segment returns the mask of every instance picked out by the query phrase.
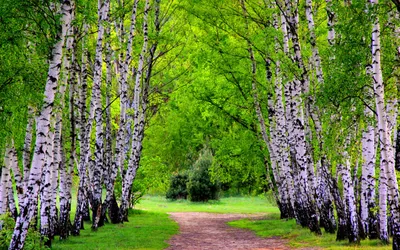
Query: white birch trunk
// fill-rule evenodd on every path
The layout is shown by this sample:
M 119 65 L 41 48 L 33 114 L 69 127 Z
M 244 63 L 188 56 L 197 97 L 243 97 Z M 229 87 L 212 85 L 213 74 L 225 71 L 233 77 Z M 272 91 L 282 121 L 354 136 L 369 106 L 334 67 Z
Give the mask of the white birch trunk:
M 381 60 L 380 29 L 380 24 L 378 15 L 376 12 L 372 30 L 372 38 L 371 42 L 372 54 L 372 76 L 373 82 L 379 133 L 379 137 L 381 148 L 381 169 L 379 197 L 380 203 L 380 237 L 383 242 L 388 242 L 387 232 L 384 232 L 382 227 L 384 214 L 383 215 L 386 201 L 385 185 L 387 189 L 389 196 L 389 210 L 392 216 L 393 245 L 393 249 L 400 249 L 400 229 L 398 195 L 398 189 L 395 171 L 394 170 L 394 158 L 393 147 L 391 141 L 391 135 L 385 107 L 385 99 Z M 378 0 L 371 0 L 371 5 L 374 6 L 378 4 Z
M 103 205 L 102 216 L 105 217 L 107 210 L 112 223 L 118 222 L 114 219 L 119 216 L 114 216 L 112 211 L 113 211 L 111 204 L 112 200 L 115 199 L 114 192 L 114 181 L 118 170 L 112 160 L 113 154 L 112 147 L 113 139 L 112 141 L 111 116 L 111 100 L 112 78 L 112 52 L 110 42 L 110 29 L 111 28 L 107 27 L 105 32 L 106 40 L 106 55 L 105 59 L 106 65 L 106 114 L 105 139 L 105 160 L 104 164 L 105 166 L 105 170 L 103 173 L 104 182 L 106 187 L 106 197 Z M 107 18 L 109 22 L 109 15 Z M 114 178 L 111 177 L 114 176 Z
M 125 146 L 125 139 L 128 135 L 126 134 L 126 130 L 127 118 L 126 111 L 128 107 L 127 84 L 127 80 L 129 69 L 132 59 L 133 42 L 135 37 L 136 30 L 137 8 L 138 4 L 138 0 L 135 0 L 133 6 L 131 18 L 130 30 L 127 45 L 127 50 L 125 60 L 123 60 L 123 53 L 120 54 L 119 67 L 119 71 L 120 75 L 119 79 L 120 93 L 120 122 L 118 131 L 117 135 L 115 151 L 115 157 L 110 175 L 109 183 L 107 188 L 106 203 L 110 210 L 112 200 L 115 200 L 114 193 L 114 183 L 118 169 L 123 177 L 124 165 L 126 155 Z M 115 206 L 111 210 L 110 216 L 114 222 L 117 222 L 118 220 L 115 214 L 116 209 Z M 122 42 L 123 37 L 119 38 Z
M 74 171 L 76 152 L 75 153 L 76 131 L 75 105 L 76 91 L 77 64 L 76 59 L 76 41 L 74 35 L 76 28 L 71 26 L 70 32 L 70 36 L 67 40 L 67 46 L 66 60 L 70 60 L 71 66 L 69 70 L 69 81 L 67 78 L 66 80 L 69 87 L 69 102 L 70 124 L 70 131 L 71 145 L 69 163 L 69 170 L 64 158 L 65 154 L 62 146 L 63 144 L 61 139 L 60 142 L 57 155 L 58 159 L 57 159 L 60 178 L 59 192 L 60 206 L 60 213 L 58 221 L 58 230 L 61 240 L 65 239 L 69 236 L 70 226 L 71 197 L 72 177 L 73 169 Z M 51 212 L 53 217 L 55 212 Z M 64 71 L 68 71 L 66 67 Z
M 88 75 L 87 64 L 88 52 L 86 46 L 86 40 L 84 37 L 82 41 L 82 46 L 83 50 L 82 57 L 79 92 L 80 92 L 79 101 L 79 108 L 80 115 L 79 119 L 80 137 L 80 156 L 78 168 L 79 178 L 79 183 L 77 197 L 77 204 L 75 217 L 74 222 L 74 227 L 72 231 L 73 235 L 80 235 L 80 229 L 83 229 L 83 219 L 85 211 L 88 209 L 86 205 L 87 203 L 88 182 L 87 177 L 87 164 L 85 164 L 85 158 L 87 153 L 90 137 L 87 131 L 87 124 L 86 113 L 87 107 L 86 103 L 87 95 L 87 79 Z M 84 23 L 84 33 L 86 34 L 88 31 L 88 25 Z
M 119 218 L 120 222 L 126 221 L 128 216 L 127 212 L 129 205 L 129 201 L 132 185 L 139 165 L 142 147 L 141 145 L 144 131 L 143 132 L 144 125 L 141 121 L 140 103 L 141 95 L 141 89 L 140 85 L 143 73 L 144 66 L 145 56 L 147 52 L 148 40 L 148 16 L 150 8 L 150 1 L 146 0 L 144 12 L 143 25 L 143 32 L 144 38 L 142 50 L 139 58 L 139 62 L 136 76 L 134 94 L 134 118 L 134 130 L 132 142 L 132 149 L 131 156 L 129 160 L 128 167 L 126 174 L 123 179 L 122 190 L 121 202 L 119 214 Z
M 29 175 L 31 162 L 31 152 L 33 129 L 34 117 L 34 113 L 33 108 L 29 106 L 28 109 L 28 122 L 26 128 L 24 144 L 23 153 L 23 170 L 24 176 L 23 174 L 24 180 L 24 194 L 26 193 L 29 179 Z M 22 205 L 23 201 L 24 200 L 19 200 L 20 207 Z
M 300 214 L 304 214 L 301 224 L 304 226 L 308 226 L 312 232 L 321 233 L 319 226 L 313 194 L 315 191 L 315 179 L 314 168 L 311 156 L 307 150 L 307 146 L 305 130 L 306 124 L 304 114 L 301 97 L 303 91 L 308 92 L 309 86 L 309 77 L 304 65 L 301 53 L 301 49 L 297 32 L 298 32 L 298 17 L 297 8 L 294 9 L 286 19 L 290 28 L 290 33 L 294 56 L 294 61 L 301 72 L 299 79 L 301 80 L 295 80 L 291 90 L 292 90 L 291 99 L 293 123 L 292 130 L 288 133 L 293 133 L 295 138 L 296 142 L 293 146 L 295 146 L 295 151 L 296 167 L 298 168 L 300 193 L 297 197 L 297 207 L 294 209 L 298 209 Z M 289 9 L 290 5 L 286 5 L 286 8 Z
M 281 171 L 281 178 L 283 193 L 285 196 L 281 199 L 286 203 L 287 211 L 287 217 L 293 217 L 293 212 L 294 190 L 292 175 L 290 167 L 289 145 L 288 145 L 286 133 L 287 129 L 285 117 L 285 112 L 283 104 L 282 91 L 282 82 L 280 74 L 280 63 L 278 60 L 276 63 L 276 73 L 275 88 L 276 102 L 275 106 L 276 124 L 276 142 L 278 149 L 278 163 L 280 167 Z
M 53 110 L 52 109 L 58 80 L 60 73 L 62 53 L 63 46 L 66 33 L 70 25 L 72 9 L 70 0 L 62 1 L 61 7 L 62 19 L 61 30 L 57 36 L 56 43 L 52 51 L 52 58 L 50 61 L 49 70 L 44 95 L 44 102 L 37 120 L 36 139 L 35 147 L 26 196 L 24 200 L 24 206 L 16 222 L 11 242 L 10 243 L 9 250 L 22 249 L 24 245 L 28 229 L 37 207 L 37 200 L 41 179 L 41 175 L 45 159 L 45 155 L 49 153 L 48 148 L 47 134 L 49 133 L 50 123 L 50 118 L 52 115 Z
M 18 165 L 18 159 L 17 152 L 14 145 L 14 141 L 12 139 L 12 144 L 8 154 L 9 156 L 9 160 L 10 168 L 12 171 L 14 175 L 14 177 L 16 188 L 18 198 L 18 202 L 20 202 L 22 203 L 24 196 L 24 185 L 23 180 L 20 169 Z
M 278 148 L 278 158 L 280 162 L 281 170 L 282 187 L 287 196 L 288 217 L 290 218 L 294 217 L 294 212 L 293 210 L 295 197 L 292 174 L 290 157 L 289 150 L 289 146 L 287 132 L 288 130 L 284 105 L 282 79 L 280 63 L 277 59 L 275 67 L 275 93 L 276 99 L 275 104 L 276 126 L 276 136 Z M 274 14 L 274 26 L 275 30 L 279 32 L 280 28 L 278 17 Z M 284 32 L 284 50 L 288 50 L 288 43 L 287 32 Z M 275 37 L 275 50 L 278 54 L 279 46 L 279 42 L 277 37 Z M 284 17 L 280 23 L 285 23 Z
M 362 153 L 363 159 L 362 168 L 361 185 L 360 210 L 363 229 L 366 235 L 367 235 L 371 238 L 377 238 L 377 231 L 375 216 L 373 210 L 375 207 L 375 164 L 376 160 L 375 141 L 375 127 L 367 123 L 367 125 L 363 132 L 362 137 Z M 366 107 L 364 112 L 366 119 L 371 119 L 373 116 L 373 114 L 369 107 Z
M 55 140 L 55 133 L 53 132 L 55 125 L 55 120 L 56 118 L 52 116 L 50 119 L 50 129 L 47 135 L 47 153 L 45 157 L 45 163 L 43 167 L 42 179 L 42 183 L 40 187 L 40 234 L 50 239 L 46 243 L 47 245 L 50 241 L 51 233 L 51 222 L 50 213 L 52 198 L 51 189 L 53 174 L 53 170 L 55 167 L 54 157 L 55 145 L 58 144 Z
M 12 187 L 12 180 L 10 168 L 11 168 L 12 163 L 12 150 L 11 148 L 7 148 L 5 154 L 4 161 L 5 165 L 2 169 L 1 173 L 2 173 L 1 179 L 0 194 L 0 214 L 5 214 L 6 212 L 10 212 L 13 218 L 17 218 L 17 212 L 14 201 L 14 195 Z
M 343 194 L 347 210 L 348 221 L 349 227 L 349 233 L 348 237 L 350 243 L 359 243 L 360 239 L 359 236 L 358 217 L 356 204 L 355 193 L 353 182 L 351 174 L 350 157 L 348 154 L 347 149 L 345 149 L 342 154 L 343 159 L 344 163 L 339 166 L 342 178 L 343 188 Z
M 103 150 L 104 152 L 103 143 L 103 127 L 101 95 L 102 72 L 103 52 L 104 23 L 107 19 L 110 1 L 106 0 L 102 4 L 100 0 L 99 2 L 98 10 L 99 16 L 98 31 L 95 62 L 94 71 L 93 84 L 91 106 L 91 112 L 93 108 L 95 113 L 96 129 L 95 163 L 93 174 L 92 187 L 92 193 L 93 197 L 92 206 L 92 210 L 93 214 L 92 219 L 93 220 L 92 229 L 96 230 L 99 225 L 99 221 L 101 216 L 102 204 L 101 200 L 102 196 L 102 189 L 101 182 L 103 166 Z

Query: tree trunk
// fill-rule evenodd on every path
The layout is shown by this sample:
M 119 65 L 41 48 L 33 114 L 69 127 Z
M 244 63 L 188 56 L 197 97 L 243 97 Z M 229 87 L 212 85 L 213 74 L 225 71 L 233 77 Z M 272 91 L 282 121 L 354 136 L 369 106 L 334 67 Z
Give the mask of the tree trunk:
M 82 46 L 83 50 L 82 57 L 81 69 L 80 86 L 79 108 L 80 116 L 79 120 L 80 134 L 80 158 L 78 167 L 79 179 L 79 183 L 77 195 L 77 201 L 76 212 L 74 222 L 74 227 L 72 233 L 74 235 L 80 235 L 80 229 L 83 229 L 83 221 L 85 213 L 87 210 L 87 200 L 88 196 L 87 179 L 87 165 L 85 161 L 86 154 L 88 153 L 90 136 L 87 130 L 87 121 L 86 117 L 87 107 L 86 103 L 87 95 L 87 78 L 88 74 L 87 65 L 88 52 L 86 46 L 86 40 L 82 39 Z M 88 25 L 84 23 L 84 33 L 86 34 L 88 31 Z
M 120 222 L 127 221 L 128 216 L 129 200 L 133 182 L 139 165 L 142 147 L 142 142 L 144 125 L 140 117 L 142 115 L 140 111 L 140 99 L 141 89 L 140 85 L 143 73 L 144 66 L 145 56 L 147 52 L 148 40 L 148 16 L 150 8 L 150 1 L 146 0 L 145 9 L 144 8 L 143 28 L 144 40 L 142 50 L 140 55 L 138 68 L 136 76 L 134 94 L 134 130 L 132 144 L 132 149 L 131 156 L 129 160 L 128 167 L 126 174 L 124 175 L 122 187 L 121 203 L 119 211 L 119 218 Z
M 22 202 L 24 197 L 24 184 L 20 169 L 18 165 L 18 159 L 17 152 L 14 145 L 14 141 L 12 141 L 12 143 L 11 148 L 10 148 L 8 153 L 9 161 L 9 167 L 12 171 L 14 175 L 14 179 L 17 193 L 18 201 L 18 202 Z
M 41 175 L 45 159 L 45 155 L 49 154 L 48 147 L 47 134 L 49 133 L 50 125 L 50 118 L 53 112 L 54 97 L 57 88 L 57 84 L 60 73 L 62 53 L 65 36 L 71 22 L 71 15 L 72 9 L 70 0 L 66 1 L 62 1 L 61 7 L 62 19 L 61 29 L 57 36 L 56 43 L 52 51 L 52 58 L 50 61 L 49 70 L 44 95 L 44 102 L 40 113 L 37 120 L 36 139 L 35 147 L 27 192 L 24 201 L 24 205 L 16 222 L 11 242 L 10 243 L 9 250 L 22 249 L 24 245 L 28 229 L 36 209 L 37 209 L 37 200 L 41 179 Z
M 60 195 L 60 213 L 58 223 L 58 229 L 61 241 L 69 236 L 70 230 L 71 193 L 72 177 L 71 175 L 73 171 L 75 163 L 75 140 L 76 130 L 75 107 L 76 83 L 77 68 L 76 55 L 76 40 L 74 36 L 76 31 L 75 27 L 71 27 L 69 31 L 69 36 L 67 40 L 66 47 L 67 51 L 64 60 L 64 64 L 66 75 L 64 79 L 65 84 L 69 86 L 69 101 L 70 131 L 71 145 L 69 163 L 69 170 L 64 157 L 65 159 L 65 153 L 63 149 L 62 139 L 60 138 L 60 143 L 57 147 L 57 163 L 60 175 Z M 62 132 L 62 117 L 59 117 L 60 126 L 59 131 Z M 73 20 L 74 18 L 74 11 L 73 13 Z
M 372 29 L 372 38 L 371 42 L 372 56 L 372 76 L 373 82 L 379 133 L 379 137 L 381 149 L 381 165 L 380 188 L 380 192 L 386 185 L 389 196 L 389 207 L 392 217 L 393 245 L 393 249 L 400 249 L 400 229 L 398 195 L 398 189 L 395 170 L 394 172 L 394 158 L 393 147 L 391 141 L 391 132 L 388 123 L 384 97 L 385 99 L 381 60 L 380 29 L 380 25 L 378 13 L 374 13 L 374 21 Z M 381 221 L 386 201 L 386 193 L 379 192 L 380 208 L 380 223 L 385 223 Z M 388 242 L 387 232 L 384 232 L 381 224 L 381 240 L 384 242 Z M 378 0 L 371 0 L 371 5 L 374 6 L 378 4 Z
M 363 229 L 366 235 L 371 239 L 375 239 L 378 237 L 376 215 L 374 211 L 375 205 L 375 164 L 376 160 L 375 143 L 375 126 L 368 124 L 363 132 L 362 139 L 362 150 L 363 162 L 362 166 L 361 187 L 360 208 L 361 218 Z M 373 114 L 369 107 L 365 107 L 364 113 L 367 119 L 372 118 Z
M 4 160 L 5 164 L 5 165 L 2 169 L 1 173 L 0 200 L 0 215 L 7 213 L 5 212 L 10 212 L 13 218 L 17 218 L 17 211 L 15 206 L 13 189 L 12 188 L 12 179 L 10 170 L 12 163 L 12 152 L 11 148 L 7 148 L 6 151 Z
M 27 191 L 27 188 L 29 179 L 29 175 L 31 162 L 31 155 L 32 137 L 32 133 L 34 122 L 35 121 L 33 108 L 30 105 L 28 108 L 28 122 L 26 128 L 24 144 L 23 153 L 23 166 L 24 180 L 23 178 L 24 184 L 24 195 Z M 19 201 L 19 206 L 23 205 L 23 199 Z
M 348 238 L 350 243 L 356 243 L 358 244 L 360 240 L 358 216 L 357 211 L 355 196 L 354 188 L 351 174 L 350 157 L 348 153 L 346 148 L 342 154 L 344 162 L 345 163 L 338 165 L 341 173 L 343 186 L 343 194 L 347 210 L 347 217 L 349 229 L 348 234 Z M 350 144 L 346 143 L 346 146 Z
M 97 40 L 93 82 L 91 106 L 91 113 L 93 108 L 95 113 L 96 129 L 95 163 L 93 171 L 93 178 L 91 181 L 93 190 L 92 191 L 93 198 L 92 203 L 92 229 L 97 230 L 98 226 L 104 224 L 100 220 L 102 208 L 102 204 L 101 200 L 102 196 L 102 187 L 101 183 L 103 166 L 103 150 L 104 152 L 103 143 L 103 127 L 101 94 L 103 51 L 104 23 L 107 19 L 110 2 L 109 0 L 105 0 L 102 4 L 99 0 L 98 13 L 99 17 L 98 26 L 98 33 Z

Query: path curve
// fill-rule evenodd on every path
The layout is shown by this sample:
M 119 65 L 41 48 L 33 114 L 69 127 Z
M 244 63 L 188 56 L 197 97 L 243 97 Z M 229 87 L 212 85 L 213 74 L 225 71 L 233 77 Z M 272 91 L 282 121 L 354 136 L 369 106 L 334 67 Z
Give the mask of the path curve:
M 230 227 L 226 222 L 246 218 L 261 219 L 265 216 L 259 215 L 237 214 L 221 214 L 192 212 L 184 212 L 180 213 L 170 213 L 171 218 L 179 224 L 180 229 L 180 233 L 176 235 L 168 242 L 170 245 L 167 250 L 219 250 L 238 249 L 267 250 L 286 250 L 293 249 L 285 245 L 289 242 L 278 237 L 266 238 L 257 237 L 252 231 Z

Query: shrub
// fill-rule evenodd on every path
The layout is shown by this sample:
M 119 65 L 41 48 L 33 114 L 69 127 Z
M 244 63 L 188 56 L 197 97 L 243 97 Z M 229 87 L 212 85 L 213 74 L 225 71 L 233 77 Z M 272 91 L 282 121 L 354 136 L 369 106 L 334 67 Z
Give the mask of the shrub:
M 188 174 L 185 172 L 181 173 L 179 173 L 171 177 L 171 183 L 169 189 L 166 194 L 166 198 L 169 199 L 173 200 L 180 199 L 187 199 L 188 192 L 187 191 Z
M 12 236 L 15 225 L 15 222 L 10 213 L 8 213 L 0 215 L 0 249 L 8 249 Z M 26 240 L 24 245 L 24 249 L 27 250 L 34 250 L 49 249 L 48 247 L 44 245 L 44 242 L 46 242 L 47 238 L 42 237 L 39 232 L 34 230 L 33 228 L 29 228 Z
M 212 182 L 210 177 L 209 170 L 210 166 L 211 168 L 213 158 L 211 152 L 205 150 L 204 153 L 199 156 L 199 158 L 194 165 L 189 175 L 189 180 L 187 184 L 188 198 L 191 201 L 196 201 L 194 202 L 203 201 L 214 200 L 218 199 L 220 187 L 219 183 Z

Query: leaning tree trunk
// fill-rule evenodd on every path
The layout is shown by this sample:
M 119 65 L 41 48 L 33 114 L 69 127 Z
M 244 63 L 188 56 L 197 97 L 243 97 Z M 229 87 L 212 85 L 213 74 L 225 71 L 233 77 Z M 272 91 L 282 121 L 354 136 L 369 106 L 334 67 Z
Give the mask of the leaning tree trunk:
M 347 218 L 349 229 L 348 234 L 348 238 L 350 243 L 359 243 L 360 239 L 359 223 L 358 218 L 354 188 L 351 174 L 350 157 L 348 154 L 347 148 L 343 150 L 342 156 L 344 163 L 340 164 L 339 167 L 341 173 L 343 186 L 343 194 L 347 210 Z M 350 144 L 346 143 L 346 147 Z
M 32 137 L 32 133 L 34 121 L 35 121 L 33 108 L 30 105 L 28 108 L 28 122 L 26 127 L 24 144 L 23 153 L 23 170 L 24 176 L 23 174 L 24 188 L 24 195 L 27 191 L 27 189 L 29 178 L 30 167 L 31 161 L 31 157 Z M 19 206 L 23 205 L 23 199 L 19 201 Z
M 275 182 L 276 187 L 278 192 L 277 199 L 278 206 L 281 213 L 281 218 L 287 218 L 289 217 L 288 213 L 289 209 L 288 207 L 289 201 L 287 190 L 283 190 L 280 175 L 278 168 L 280 167 L 278 163 L 277 155 L 279 146 L 276 141 L 276 121 L 274 109 L 274 104 L 272 98 L 272 94 L 270 100 L 268 100 L 269 129 L 270 136 L 268 136 L 267 129 L 265 122 L 264 116 L 259 101 L 257 83 L 257 63 L 254 56 L 253 47 L 249 41 L 247 42 L 249 58 L 251 63 L 251 83 L 253 95 L 253 100 L 254 106 L 259 123 L 261 133 L 263 140 L 267 147 L 269 153 L 271 164 L 272 171 Z M 245 20 L 246 26 L 246 30 L 248 33 L 248 13 L 244 1 L 240 1 L 240 2 L 243 13 Z M 271 81 L 268 76 L 270 73 L 269 67 L 267 67 L 267 80 Z
M 320 171 L 322 162 L 320 159 L 317 159 L 317 170 L 319 171 L 318 180 L 318 185 L 316 191 L 317 207 L 318 205 L 320 216 L 320 224 L 324 227 L 327 232 L 334 233 L 336 228 L 336 224 L 333 212 L 333 208 L 331 200 L 331 196 L 327 187 L 327 181 L 321 173 Z M 317 45 L 312 5 L 312 0 L 306 0 L 306 15 L 310 37 L 310 42 L 312 49 L 312 63 L 316 71 L 316 77 L 319 85 L 324 85 L 324 78 L 321 63 L 321 59 Z M 314 102 L 314 98 L 310 92 L 308 99 L 306 99 L 306 104 L 307 110 L 314 121 L 314 125 L 319 143 L 320 155 L 316 158 L 322 158 L 321 154 L 325 154 L 323 149 L 324 137 L 323 139 L 322 125 L 319 116 L 320 111 Z
M 112 223 L 117 223 L 116 219 L 118 218 L 118 209 L 114 212 L 112 204 L 113 197 L 115 200 L 114 191 L 114 183 L 111 177 L 113 173 L 117 174 L 117 170 L 114 165 L 112 161 L 113 152 L 112 147 L 113 139 L 112 139 L 111 116 L 111 100 L 112 78 L 112 60 L 111 62 L 112 52 L 110 42 L 110 29 L 111 28 L 107 27 L 105 32 L 106 40 L 106 55 L 105 59 L 106 65 L 106 95 L 105 126 L 105 146 L 104 148 L 105 152 L 104 167 L 103 176 L 106 189 L 106 197 L 104 202 L 102 206 L 102 220 L 106 219 L 106 212 L 108 211 L 109 216 Z M 112 215 L 116 214 L 116 216 Z
M 23 180 L 20 169 L 18 165 L 18 159 L 17 152 L 14 145 L 14 141 L 12 141 L 12 144 L 10 149 L 8 153 L 9 157 L 9 161 L 10 167 L 14 175 L 14 179 L 17 193 L 18 201 L 18 202 L 22 202 L 24 197 L 24 185 Z
M 297 206 L 294 208 L 298 210 L 298 214 L 304 214 L 305 216 L 302 225 L 304 226 L 308 226 L 311 231 L 321 235 L 313 193 L 316 191 L 309 185 L 313 185 L 315 177 L 312 159 L 307 149 L 305 129 L 306 122 L 304 120 L 309 118 L 304 116 L 304 110 L 301 102 L 301 95 L 303 91 L 308 89 L 309 83 L 309 77 L 302 58 L 300 44 L 298 34 L 298 20 L 297 5 L 290 12 L 290 2 L 285 5 L 289 15 L 285 15 L 286 20 L 290 29 L 290 36 L 292 41 L 293 55 L 294 55 L 293 59 L 301 73 L 298 80 L 296 79 L 292 85 L 292 91 L 291 96 L 293 124 L 292 129 L 289 133 L 293 133 L 296 141 L 294 145 L 290 145 L 295 147 L 295 156 L 296 168 L 298 169 L 299 181 L 299 187 L 300 192 L 296 199 Z
M 127 171 L 123 179 L 122 188 L 121 203 L 119 211 L 119 218 L 120 222 L 127 221 L 128 216 L 129 200 L 133 182 L 136 175 L 136 172 L 139 166 L 140 159 L 142 146 L 141 147 L 141 142 L 143 131 L 144 124 L 140 124 L 140 100 L 141 88 L 140 86 L 142 78 L 144 66 L 145 56 L 147 52 L 148 40 L 148 16 L 150 8 L 150 1 L 146 0 L 144 12 L 143 25 L 143 30 L 144 40 L 142 50 L 139 59 L 139 63 L 137 72 L 136 76 L 134 94 L 134 118 L 134 130 L 132 142 L 132 149 L 131 156 L 129 160 L 128 167 Z
M 71 22 L 71 14 L 72 10 L 71 5 L 72 0 L 64 0 L 61 5 L 62 21 L 61 29 L 57 36 L 56 43 L 52 51 L 52 58 L 50 61 L 49 70 L 44 95 L 44 102 L 37 120 L 36 137 L 35 147 L 30 174 L 28 187 L 23 207 L 19 216 L 17 219 L 13 234 L 9 248 L 10 250 L 23 249 L 29 226 L 37 208 L 37 199 L 40 187 L 42 170 L 44 165 L 45 157 L 48 153 L 48 147 L 47 134 L 49 133 L 50 125 L 50 117 L 52 116 L 55 93 L 57 88 L 57 84 L 60 73 L 62 53 L 65 36 Z
M 275 69 L 275 94 L 276 98 L 275 103 L 276 129 L 276 141 L 278 149 L 278 163 L 281 168 L 282 189 L 283 189 L 287 196 L 286 200 L 287 216 L 289 219 L 294 217 L 293 201 L 294 203 L 295 198 L 292 174 L 290 167 L 290 160 L 289 147 L 287 135 L 288 130 L 287 125 L 283 97 L 283 91 L 281 69 L 279 60 L 277 59 Z M 275 30 L 279 32 L 280 27 L 279 26 L 278 17 L 274 14 L 274 26 Z M 275 51 L 278 52 L 279 46 L 279 42 L 277 37 L 275 37 Z M 285 39 L 285 48 L 288 46 Z
M 375 127 L 367 122 L 367 125 L 362 134 L 362 153 L 363 161 L 362 165 L 361 188 L 360 207 L 361 219 L 364 232 L 370 239 L 375 239 L 378 237 L 377 226 L 376 213 L 374 212 L 376 204 L 375 203 L 375 161 L 376 156 L 375 147 Z M 373 114 L 369 107 L 365 107 L 365 116 L 368 120 L 373 117 Z
M 60 198 L 60 213 L 58 223 L 58 230 L 61 240 L 65 239 L 68 237 L 70 229 L 71 191 L 71 187 L 69 183 L 72 177 L 70 173 L 74 169 L 75 157 L 75 130 L 76 126 L 75 115 L 75 103 L 74 99 L 75 97 L 76 75 L 77 71 L 76 52 L 76 40 L 74 36 L 75 29 L 72 25 L 68 33 L 69 35 L 66 44 L 66 54 L 64 58 L 64 69 L 65 75 L 63 81 L 63 85 L 69 85 L 69 91 L 70 131 L 71 144 L 69 164 L 69 171 L 66 163 L 63 158 L 64 157 L 64 153 L 61 135 L 62 133 L 62 111 L 57 114 L 57 138 L 60 143 L 56 147 L 56 163 L 59 170 L 60 180 L 59 194 Z M 72 19 L 74 20 L 74 12 L 71 14 L 73 15 Z M 61 108 L 64 109 L 64 101 Z M 57 215 L 52 212 L 52 216 Z
M 42 184 L 40 187 L 40 232 L 42 236 L 46 237 L 45 245 L 51 247 L 51 233 L 52 228 L 50 216 L 50 210 L 52 206 L 51 202 L 52 202 L 51 188 L 53 179 L 53 171 L 56 167 L 56 164 L 54 162 L 54 152 L 55 146 L 58 142 L 55 138 L 55 134 L 53 130 L 58 130 L 55 127 L 55 118 L 51 116 L 50 125 L 50 130 L 48 134 L 47 141 L 47 147 L 48 153 L 45 159 L 45 163 L 43 167 L 42 180 Z
M 107 19 L 110 1 L 106 0 L 102 4 L 99 0 L 98 13 L 99 13 L 98 30 L 94 71 L 92 95 L 91 106 L 91 113 L 93 108 L 95 113 L 96 129 L 95 160 L 95 165 L 93 170 L 92 189 L 92 230 L 97 230 L 98 226 L 104 224 L 100 220 L 102 208 L 102 204 L 101 200 L 102 196 L 102 187 L 101 183 L 103 164 L 103 135 L 103 127 L 101 94 L 103 51 L 104 23 Z
M 0 198 L 0 215 L 7 213 L 5 212 L 10 212 L 13 218 L 17 218 L 17 210 L 15 206 L 13 189 L 12 188 L 12 179 L 10 170 L 11 162 L 11 157 L 12 151 L 9 147 L 8 149 L 7 147 L 4 159 L 5 165 L 2 169 L 1 173 Z
M 384 98 L 385 98 L 382 72 L 381 57 L 380 50 L 381 52 L 380 37 L 380 24 L 378 14 L 379 13 L 375 12 L 374 21 L 372 31 L 371 50 L 372 48 L 372 77 L 373 81 L 376 106 L 376 110 L 378 123 L 379 137 L 381 149 L 381 165 L 380 188 L 384 189 L 386 185 L 389 196 L 389 207 L 392 217 L 393 245 L 393 249 L 400 249 L 400 225 L 398 197 L 398 188 L 396 178 L 396 174 L 394 170 L 394 155 L 391 140 L 390 131 L 388 124 Z M 383 211 L 386 201 L 386 194 L 379 192 L 380 208 L 380 217 L 385 212 Z M 381 233 L 381 240 L 384 242 L 388 242 L 387 231 L 385 235 Z M 374 6 L 378 5 L 378 0 L 371 0 L 371 5 Z
M 85 164 L 85 159 L 89 142 L 86 140 L 90 139 L 88 135 L 86 114 L 87 110 L 86 100 L 87 98 L 87 81 L 88 73 L 87 64 L 88 52 L 86 46 L 86 41 L 83 37 L 82 44 L 82 48 L 83 48 L 79 89 L 79 98 L 78 107 L 80 115 L 79 119 L 80 137 L 80 156 L 78 168 L 79 178 L 79 183 L 77 195 L 77 201 L 76 212 L 74 222 L 74 226 L 72 232 L 73 235 L 80 235 L 80 229 L 83 229 L 83 219 L 85 219 L 86 211 L 88 211 L 87 200 L 88 195 L 87 194 L 88 190 L 87 189 L 87 164 Z M 88 25 L 84 24 L 84 33 L 86 34 L 88 31 Z
M 109 178 L 107 186 L 107 192 L 105 204 L 108 208 L 111 219 L 113 223 L 118 223 L 118 206 L 115 199 L 114 190 L 114 184 L 118 169 L 122 173 L 124 169 L 124 164 L 126 155 L 124 142 L 127 136 L 126 131 L 126 111 L 128 104 L 127 87 L 127 80 L 129 69 L 132 59 L 133 42 L 135 37 L 136 27 L 137 12 L 138 0 L 135 0 L 133 6 L 131 18 L 131 22 L 130 29 L 127 46 L 127 50 L 125 60 L 122 60 L 122 54 L 120 54 L 120 65 L 119 69 L 120 73 L 119 83 L 120 89 L 120 122 L 118 131 L 117 135 L 115 151 L 115 158 L 110 172 L 109 173 Z M 110 65 L 110 60 L 112 59 L 108 59 L 108 65 Z M 107 71 L 111 74 L 111 68 Z M 111 51 L 107 53 L 111 54 Z M 123 40 L 122 36 L 120 39 Z

